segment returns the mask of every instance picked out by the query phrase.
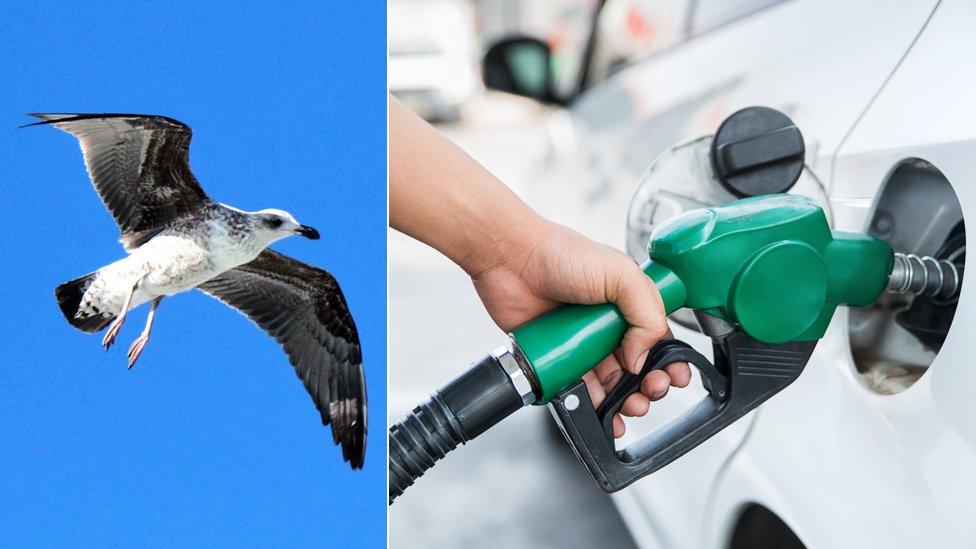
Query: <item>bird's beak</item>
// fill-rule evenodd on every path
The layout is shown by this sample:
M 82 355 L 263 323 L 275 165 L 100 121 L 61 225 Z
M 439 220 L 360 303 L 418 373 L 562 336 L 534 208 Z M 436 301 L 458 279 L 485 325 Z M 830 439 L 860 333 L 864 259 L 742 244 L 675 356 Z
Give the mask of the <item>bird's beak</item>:
M 320 235 L 318 231 L 312 227 L 305 225 L 301 225 L 294 231 L 298 234 L 309 239 L 316 240 L 320 238 Z

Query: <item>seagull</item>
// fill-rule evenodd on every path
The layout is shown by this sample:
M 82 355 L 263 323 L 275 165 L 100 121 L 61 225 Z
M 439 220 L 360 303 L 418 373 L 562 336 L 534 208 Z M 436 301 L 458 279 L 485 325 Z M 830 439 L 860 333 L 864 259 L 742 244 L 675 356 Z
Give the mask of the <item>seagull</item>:
M 108 328 L 101 343 L 108 351 L 131 310 L 150 302 L 145 328 L 127 350 L 130 369 L 145 349 L 159 305 L 165 297 L 196 288 L 241 312 L 280 343 L 319 411 L 323 425 L 331 425 L 334 443 L 341 444 L 343 457 L 354 470 L 363 467 L 367 427 L 365 387 L 360 344 L 356 327 L 336 279 L 328 272 L 266 248 L 271 244 L 292 234 L 318 240 L 320 233 L 283 210 L 271 209 L 248 212 L 213 201 L 204 192 L 190 170 L 188 152 L 192 129 L 178 121 L 164 116 L 128 114 L 33 114 L 39 121 L 26 126 L 51 125 L 79 139 L 88 174 L 98 194 L 121 229 L 120 241 L 128 255 L 91 273 L 56 287 L 55 296 L 68 323 L 87 333 Z

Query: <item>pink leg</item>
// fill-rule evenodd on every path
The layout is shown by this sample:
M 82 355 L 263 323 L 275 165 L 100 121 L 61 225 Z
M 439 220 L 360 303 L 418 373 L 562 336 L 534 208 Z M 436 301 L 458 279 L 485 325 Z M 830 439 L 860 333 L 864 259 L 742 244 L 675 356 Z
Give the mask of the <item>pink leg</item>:
M 107 352 L 114 342 L 118 333 L 125 321 L 134 293 L 142 279 L 141 277 L 133 286 L 127 295 L 125 299 L 120 313 L 114 321 L 110 325 L 102 341 L 102 345 Z
M 128 352 L 128 368 L 131 369 L 136 361 L 139 357 L 148 342 L 150 336 L 155 313 L 163 297 L 162 295 L 152 300 L 150 311 L 147 316 L 147 322 L 145 327 L 140 335 L 130 346 Z

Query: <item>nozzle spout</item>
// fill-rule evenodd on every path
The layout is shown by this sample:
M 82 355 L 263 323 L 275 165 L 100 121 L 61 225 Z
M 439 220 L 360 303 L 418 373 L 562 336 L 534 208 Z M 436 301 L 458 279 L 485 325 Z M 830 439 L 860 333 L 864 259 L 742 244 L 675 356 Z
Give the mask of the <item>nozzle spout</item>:
M 929 256 L 920 256 L 913 254 L 895 253 L 893 267 L 887 286 L 887 291 L 891 293 L 902 294 L 922 295 L 946 299 L 950 299 L 957 296 L 961 287 L 962 270 L 950 261 L 939 259 Z

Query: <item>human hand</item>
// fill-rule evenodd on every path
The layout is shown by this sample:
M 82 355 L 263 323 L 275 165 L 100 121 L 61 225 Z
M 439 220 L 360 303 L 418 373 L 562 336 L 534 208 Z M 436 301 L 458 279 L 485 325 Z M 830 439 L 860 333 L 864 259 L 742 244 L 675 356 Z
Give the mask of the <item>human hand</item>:
M 438 132 L 391 97 L 390 102 L 390 226 L 438 249 L 472 276 L 476 289 L 490 315 L 503 330 L 510 331 L 561 303 L 592 304 L 614 302 L 630 324 L 619 349 L 584 376 L 591 399 L 598 406 L 626 371 L 636 373 L 643 365 L 648 350 L 659 339 L 670 336 L 661 299 L 654 286 L 630 257 L 538 216 L 505 185 Z M 671 364 L 663 371 L 652 372 L 643 380 L 640 392 L 630 396 L 620 410 L 626 416 L 646 415 L 651 400 L 662 399 L 670 386 L 685 387 L 691 379 L 688 364 Z M 626 428 L 619 413 L 613 420 L 615 436 L 622 436 Z
M 583 377 L 594 406 L 598 406 L 618 383 L 625 371 L 636 373 L 642 368 L 650 348 L 660 339 L 671 337 L 662 301 L 655 287 L 632 258 L 623 253 L 593 241 L 563 226 L 535 216 L 520 233 L 523 242 L 519 245 L 507 244 L 504 255 L 472 254 L 464 268 L 472 277 L 476 289 L 487 311 L 499 327 L 508 332 L 562 303 L 591 304 L 610 302 L 616 304 L 629 324 L 620 348 Z M 691 372 L 687 363 L 676 363 L 650 373 L 644 378 L 639 391 L 629 396 L 613 420 L 615 438 L 624 435 L 625 426 L 621 415 L 637 417 L 647 414 L 651 402 L 664 397 L 670 386 L 685 387 L 690 382 Z

